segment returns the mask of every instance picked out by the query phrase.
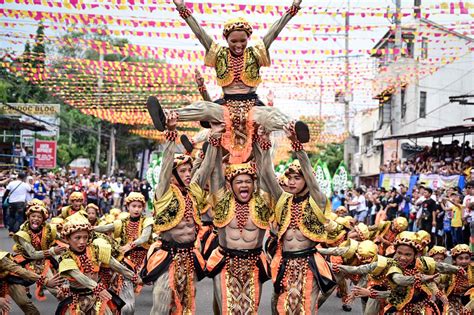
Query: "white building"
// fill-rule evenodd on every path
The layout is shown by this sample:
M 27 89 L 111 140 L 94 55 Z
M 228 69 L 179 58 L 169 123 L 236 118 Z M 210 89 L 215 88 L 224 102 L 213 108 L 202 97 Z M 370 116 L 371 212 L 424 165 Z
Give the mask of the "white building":
M 395 61 L 394 54 L 375 54 L 377 71 L 373 84 L 373 94 L 380 102 L 380 108 L 369 115 L 357 115 L 354 124 L 353 137 L 350 141 L 352 150 L 348 164 L 352 165 L 351 172 L 361 183 L 367 183 L 365 178 L 377 173 L 380 165 L 391 159 L 407 157 L 411 153 L 401 149 L 404 143 L 414 144 L 408 140 L 377 141 L 376 139 L 393 135 L 408 134 L 463 124 L 465 118 L 474 117 L 474 106 L 450 102 L 450 97 L 469 94 L 474 94 L 474 61 L 472 51 L 474 47 L 474 39 L 459 33 L 426 19 L 415 19 L 412 23 L 402 25 L 402 55 Z M 394 49 L 395 31 L 391 30 L 378 42 L 374 49 Z M 431 145 L 432 139 L 426 138 L 417 142 L 418 145 Z M 397 101 L 397 90 L 401 92 L 401 100 Z

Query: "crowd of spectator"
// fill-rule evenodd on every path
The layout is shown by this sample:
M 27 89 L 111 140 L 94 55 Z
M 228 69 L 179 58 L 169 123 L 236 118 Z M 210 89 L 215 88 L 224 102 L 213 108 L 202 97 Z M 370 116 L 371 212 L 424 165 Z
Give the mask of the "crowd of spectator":
M 45 202 L 48 207 L 51 216 L 56 216 L 61 208 L 68 203 L 68 197 L 72 192 L 77 191 L 83 193 L 87 204 L 91 203 L 95 204 L 99 207 L 102 214 L 108 213 L 112 207 L 122 209 L 124 205 L 124 198 L 134 191 L 143 193 L 147 202 L 148 202 L 152 188 L 146 179 L 142 180 L 123 177 L 108 177 L 104 175 L 99 178 L 94 174 L 77 176 L 48 173 L 41 173 L 32 171 L 20 172 L 6 170 L 0 173 L 0 197 L 4 199 L 5 194 L 9 195 L 9 207 L 3 207 L 3 221 L 6 225 L 24 221 L 24 209 L 27 202 L 32 199 L 36 198 Z
M 422 174 L 437 174 L 446 176 L 453 175 L 460 175 L 465 174 L 472 168 L 474 159 L 472 150 L 469 141 L 467 141 L 461 145 L 456 139 L 450 144 L 444 144 L 440 142 L 433 142 L 431 147 L 425 147 L 423 151 L 419 153 L 412 159 L 408 159 L 404 161 L 397 159 L 388 161 L 381 166 L 380 171 L 383 173 L 395 173 Z
M 458 188 L 440 188 L 434 191 L 429 187 L 424 186 L 424 183 L 419 183 L 409 192 L 408 187 L 402 184 L 389 190 L 383 188 L 367 187 L 360 187 L 343 192 L 334 193 L 331 199 L 334 211 L 341 205 L 346 207 L 348 214 L 354 218 L 354 222 L 361 222 L 371 226 L 386 220 L 392 220 L 397 217 L 402 216 L 408 219 L 410 231 L 426 230 L 432 234 L 432 245 L 444 246 L 449 249 L 458 244 L 469 244 L 471 233 L 474 238 L 474 182 L 467 182 L 466 186 L 462 191 Z

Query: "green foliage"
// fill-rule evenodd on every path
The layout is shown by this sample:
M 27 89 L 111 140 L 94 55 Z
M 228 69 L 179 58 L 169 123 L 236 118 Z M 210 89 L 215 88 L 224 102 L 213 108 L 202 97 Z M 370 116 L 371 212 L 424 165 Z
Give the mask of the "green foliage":
M 44 38 L 45 40 L 44 31 L 44 27 L 42 23 L 40 23 L 37 29 L 36 33 L 35 42 L 33 50 L 33 56 L 35 57 L 32 62 L 32 65 L 34 69 L 39 68 L 44 69 L 46 55 L 45 53 Z
M 312 165 L 315 165 L 319 159 L 326 162 L 329 170 L 330 174 L 334 174 L 341 161 L 343 161 L 344 157 L 344 148 L 343 144 L 338 144 L 335 143 L 331 144 L 317 146 L 321 149 L 317 154 L 311 154 L 310 158 Z

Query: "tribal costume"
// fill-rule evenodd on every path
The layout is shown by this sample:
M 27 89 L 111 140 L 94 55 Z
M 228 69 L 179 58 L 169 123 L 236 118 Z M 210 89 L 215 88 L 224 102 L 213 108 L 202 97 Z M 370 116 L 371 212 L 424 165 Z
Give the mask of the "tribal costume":
M 195 174 L 188 188 L 178 175 L 178 168 L 187 164 L 192 165 L 191 157 L 180 154 L 174 155 L 176 147 L 175 142 L 177 135 L 176 131 L 168 131 L 163 158 L 159 183 L 156 190 L 154 205 L 154 228 L 156 233 L 160 233 L 160 240 L 156 242 L 150 247 L 145 260 L 145 265 L 141 272 L 142 277 L 145 283 L 153 282 L 153 307 L 150 314 L 195 314 L 195 281 L 204 278 L 204 260 L 195 244 L 197 233 L 201 224 L 201 215 L 199 206 L 204 204 L 205 193 L 201 188 L 206 183 L 216 157 L 217 156 L 207 153 L 200 169 Z M 170 179 L 173 175 L 178 185 L 171 184 Z M 186 233 L 173 234 L 184 229 Z M 182 238 L 190 241 L 181 241 Z
M 239 202 L 234 191 L 225 191 L 221 182 L 220 188 L 215 199 L 220 200 L 214 209 L 214 224 L 218 230 L 219 240 L 219 247 L 213 251 L 207 262 L 206 269 L 209 276 L 213 278 L 215 300 L 219 309 L 219 314 L 258 314 L 262 287 L 263 283 L 269 279 L 268 264 L 266 257 L 262 249 L 263 238 L 272 217 L 273 213 L 264 200 L 258 193 L 253 193 L 247 202 Z M 249 164 L 234 164 L 228 166 L 226 170 L 226 178 L 230 184 L 238 175 L 248 175 L 253 181 L 257 180 L 254 168 Z M 227 235 L 239 231 L 239 239 L 232 239 L 245 245 L 245 235 L 248 235 L 248 227 L 253 230 L 257 238 L 251 241 L 258 246 L 253 248 L 229 248 L 227 244 L 231 242 Z M 216 170 L 221 166 L 216 165 Z
M 54 244 L 55 245 L 57 237 L 56 225 L 46 223 L 49 214 L 43 203 L 36 199 L 34 199 L 28 203 L 26 213 L 27 221 L 21 225 L 20 230 L 12 237 L 16 243 L 13 248 L 15 253 L 14 258 L 15 262 L 27 269 L 48 279 L 51 278 L 57 269 L 58 264 L 54 256 L 56 256 Z M 29 218 L 32 213 L 39 213 L 43 219 L 42 223 L 35 231 L 30 225 Z M 46 299 L 43 290 L 43 286 L 37 286 L 35 292 L 35 296 L 37 300 L 42 301 Z M 56 294 L 56 289 L 47 289 L 54 295 Z M 26 288 L 24 288 L 24 293 L 26 296 Z M 29 283 L 25 282 L 25 285 L 30 285 Z
M 111 256 L 111 247 L 104 243 L 96 240 L 87 244 L 83 252 L 78 253 L 70 249 L 61 255 L 59 266 L 59 270 L 60 274 L 69 280 L 69 288 L 61 288 L 61 294 L 65 297 L 58 306 L 56 313 L 57 315 L 68 314 L 68 315 L 79 314 L 95 315 L 96 314 L 120 314 L 120 309 L 126 304 L 111 290 L 107 290 L 113 298 L 105 303 L 99 297 L 99 293 L 107 289 L 99 277 L 100 269 L 105 265 L 124 276 L 126 278 L 135 282 L 138 280 L 138 276 L 122 265 Z M 77 232 L 85 231 L 89 233 L 89 238 L 92 227 L 88 221 L 83 220 L 79 215 L 65 223 L 62 233 L 62 237 L 67 240 Z
M 66 206 L 61 209 L 61 212 L 59 216 L 63 218 L 63 219 L 67 219 L 70 216 L 78 212 L 83 214 L 86 218 L 87 216 L 84 206 L 83 207 L 82 203 L 79 210 L 74 210 L 71 205 Z M 84 197 L 82 193 L 77 191 L 70 194 L 69 199 L 69 203 L 71 203 L 74 201 L 79 201 L 83 202 L 84 201 Z
M 23 282 L 28 281 L 30 285 L 38 281 L 37 285 L 41 286 L 44 282 L 44 277 L 41 276 L 26 269 L 15 263 L 8 252 L 0 251 L 0 297 L 6 298 L 7 295 L 11 296 L 14 301 L 26 315 L 40 315 L 40 313 L 26 293 L 22 284 L 18 284 L 18 280 Z
M 391 221 L 384 221 L 374 226 L 369 227 L 369 230 L 374 231 L 375 235 L 373 238 L 378 245 L 379 243 L 379 254 L 382 255 L 390 256 L 394 254 L 394 249 L 393 244 L 398 234 L 406 230 L 408 226 L 408 221 L 403 217 L 399 217 Z
M 199 24 L 188 9 L 183 5 L 177 8 L 181 16 L 189 26 L 206 50 L 205 65 L 216 68 L 217 84 L 223 88 L 224 98 L 219 100 L 214 103 L 206 101 L 199 101 L 177 111 L 180 121 L 225 122 L 227 128 L 222 140 L 222 145 L 230 154 L 230 163 L 234 164 L 246 162 L 251 155 L 254 132 L 254 122 L 265 127 L 268 131 L 282 130 L 283 126 L 289 122 L 289 118 L 276 108 L 263 106 L 256 93 L 257 86 L 261 83 L 260 68 L 270 66 L 271 62 L 268 50 L 275 39 L 285 26 L 299 10 L 299 1 L 296 1 L 284 15 L 274 24 L 266 35 L 252 47 L 245 47 L 240 55 L 231 52 L 230 48 L 218 45 L 205 31 Z M 252 33 L 252 29 L 249 23 L 242 18 L 228 20 L 224 25 L 223 35 L 226 39 L 233 31 L 244 31 L 249 38 Z M 309 141 L 309 133 L 305 125 L 307 135 L 303 136 L 305 142 Z M 156 99 L 152 101 L 159 105 Z M 165 127 L 161 126 L 159 130 Z
M 292 145 L 297 157 L 286 172 L 287 176 L 294 174 L 304 177 L 305 185 L 302 191 L 295 194 L 286 193 L 281 188 L 275 178 L 269 150 L 264 149 L 261 158 L 259 150 L 254 150 L 257 154 L 257 162 L 261 159 L 261 176 L 275 205 L 275 221 L 278 227 L 278 248 L 271 264 L 271 272 L 275 290 L 272 302 L 272 312 L 280 314 L 315 314 L 318 310 L 318 297 L 320 291 L 324 293 L 329 292 L 335 285 L 334 278 L 327 262 L 318 252 L 315 245 L 326 242 L 328 233 L 334 232 L 338 225 L 327 218 L 331 212 L 329 203 L 325 195 L 321 192 L 313 174 L 309 159 L 299 143 L 293 143 Z M 285 250 L 286 243 L 290 244 L 297 234 L 297 240 L 304 236 L 304 241 L 299 242 L 299 246 L 304 248 Z M 288 235 L 292 235 L 291 239 L 287 239 Z
M 115 220 L 113 223 L 96 227 L 94 231 L 104 233 L 113 232 L 113 238 L 119 241 L 119 246 L 130 246 L 130 250 L 124 253 L 122 252 L 117 259 L 128 268 L 135 273 L 139 273 L 143 267 L 144 261 L 148 250 L 152 242 L 153 222 L 153 218 L 147 218 L 142 214 L 134 219 L 128 215 L 120 220 Z M 132 282 L 119 275 L 115 278 L 114 285 L 117 294 L 126 302 L 126 306 L 122 310 L 122 314 L 133 314 L 135 310 L 135 292 L 139 293 L 141 290 L 141 285 L 135 288 Z M 125 199 L 125 205 L 128 207 L 133 201 L 140 202 L 145 207 L 146 203 L 143 194 L 136 192 L 131 192 Z
M 442 276 L 441 282 L 444 284 L 447 297 L 449 302 L 445 310 L 445 314 L 471 315 L 474 310 L 474 266 L 471 262 L 464 270 L 464 272 Z M 450 251 L 454 262 L 457 256 L 463 254 L 467 254 L 472 255 L 470 248 L 466 244 L 461 244 L 456 246 Z
M 431 314 L 441 314 L 437 306 L 433 300 L 434 295 L 438 294 L 438 288 L 434 282 L 425 283 L 423 279 L 423 275 L 432 275 L 436 272 L 447 273 L 456 273 L 461 268 L 442 263 L 436 263 L 433 258 L 423 256 L 415 258 L 411 265 L 402 268 L 395 255 L 396 264 L 388 269 L 387 276 L 390 288 L 390 294 L 387 299 L 387 305 L 385 308 L 385 313 L 394 313 L 398 315 Z M 422 238 L 417 233 L 404 231 L 398 235 L 394 243 L 396 248 L 401 245 L 405 245 L 414 249 L 416 255 L 423 251 Z

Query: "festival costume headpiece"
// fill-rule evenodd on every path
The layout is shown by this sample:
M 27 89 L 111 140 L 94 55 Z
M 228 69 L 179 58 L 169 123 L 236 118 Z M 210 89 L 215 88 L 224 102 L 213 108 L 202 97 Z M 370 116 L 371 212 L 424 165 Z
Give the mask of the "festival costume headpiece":
M 356 231 L 359 237 L 362 241 L 367 240 L 368 240 L 370 236 L 370 232 L 366 224 L 362 223 L 359 223 L 354 229 L 355 233 Z
M 131 192 L 125 199 L 125 205 L 127 206 L 132 202 L 136 201 L 141 202 L 144 206 L 146 202 L 145 199 L 145 198 L 142 193 L 136 192 Z
M 191 156 L 183 154 L 175 154 L 174 157 L 173 169 L 175 169 L 180 166 L 185 164 L 188 163 L 192 164 L 193 160 Z
M 369 240 L 365 240 L 365 241 L 360 242 L 358 247 L 357 250 L 357 254 L 363 258 L 363 259 L 367 259 L 372 258 L 376 256 L 378 252 L 378 247 L 373 241 Z
M 462 254 L 467 254 L 471 255 L 472 253 L 469 246 L 465 244 L 457 244 L 451 251 L 451 256 L 454 258 Z
M 402 217 L 396 217 L 392 222 L 393 226 L 398 232 L 402 232 L 406 230 L 408 227 L 408 222 L 406 218 Z
M 43 207 L 46 208 L 46 204 L 43 201 L 36 198 L 34 198 L 28 202 L 26 208 L 27 211 L 28 209 L 28 208 L 33 206 L 38 205 Z
M 246 32 L 249 37 L 251 36 L 253 32 L 252 28 L 247 20 L 241 17 L 237 17 L 239 18 L 234 18 L 227 20 L 224 24 L 223 35 L 226 39 L 232 31 L 242 31 Z
M 396 238 L 394 242 L 394 246 L 404 245 L 412 247 L 417 252 L 422 250 L 423 246 L 419 237 L 416 232 L 404 231 L 399 234 Z
M 70 216 L 64 225 L 61 234 L 62 238 L 66 238 L 70 236 L 70 235 L 79 231 L 86 231 L 90 233 L 93 229 L 93 228 L 87 219 L 87 218 L 81 215 L 76 215 L 78 216 Z
M 290 164 L 288 168 L 285 172 L 285 176 L 287 176 L 292 173 L 297 173 L 301 175 L 303 175 L 301 167 L 299 160 L 293 160 Z
M 244 163 L 242 164 L 231 164 L 227 166 L 225 173 L 226 178 L 229 182 L 233 180 L 236 176 L 245 174 L 251 176 L 254 181 L 257 177 L 255 168 L 249 163 Z
M 69 202 L 78 201 L 84 201 L 84 197 L 82 193 L 80 192 L 74 191 L 76 192 L 71 193 L 71 195 L 69 197 Z
M 49 213 L 47 209 L 45 207 L 38 204 L 34 204 L 36 205 L 29 205 L 26 212 L 26 217 L 28 217 L 33 213 L 40 213 L 43 217 L 44 221 L 45 220 L 49 217 Z
M 339 216 L 344 215 L 342 214 L 346 214 L 348 213 L 347 208 L 343 206 L 339 206 L 335 211 L 335 213 Z
M 441 246 L 432 246 L 434 247 L 429 250 L 428 255 L 430 257 L 432 257 L 438 254 L 442 254 L 443 256 L 447 257 L 447 249 L 445 247 Z
M 431 241 L 431 236 L 428 232 L 424 230 L 421 230 L 417 232 L 416 233 L 420 241 L 423 246 L 427 246 Z
M 94 209 L 98 215 L 99 213 L 99 207 L 96 205 L 92 203 L 88 203 L 90 204 L 87 204 L 86 208 L 85 208 L 86 210 L 90 208 Z

